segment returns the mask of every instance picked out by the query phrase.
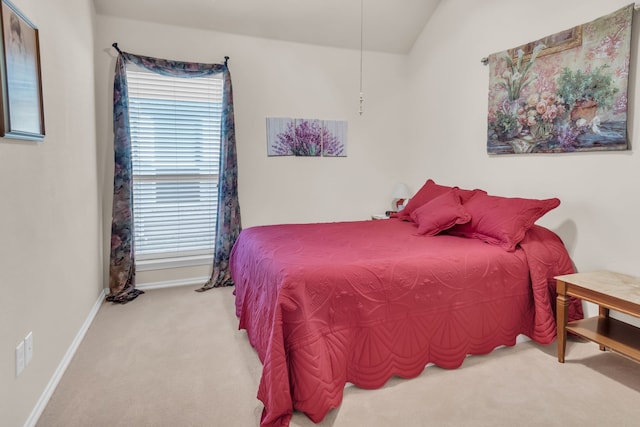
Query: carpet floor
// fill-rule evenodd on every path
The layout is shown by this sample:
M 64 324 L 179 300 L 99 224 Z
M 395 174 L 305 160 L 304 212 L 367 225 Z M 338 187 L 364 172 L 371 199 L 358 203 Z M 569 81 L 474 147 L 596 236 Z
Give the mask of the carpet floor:
M 176 287 L 148 291 L 136 300 L 126 305 L 103 304 L 79 348 L 37 423 L 37 427 L 159 427 L 258 426 L 262 407 L 256 395 L 262 367 L 244 332 L 238 329 L 232 288 L 214 289 L 204 293 L 194 292 L 195 287 Z M 381 389 L 367 390 L 347 385 L 341 406 L 331 411 L 320 424 L 314 424 L 303 414 L 294 412 L 291 427 L 406 426 L 410 427 L 505 426 L 640 426 L 640 365 L 614 353 L 599 351 L 597 345 L 571 338 L 567 344 L 566 363 L 558 364 L 555 343 L 544 347 L 528 340 L 513 347 L 502 347 L 485 356 L 469 356 L 458 370 L 447 370 L 429 365 L 419 377 L 409 380 L 393 378 Z

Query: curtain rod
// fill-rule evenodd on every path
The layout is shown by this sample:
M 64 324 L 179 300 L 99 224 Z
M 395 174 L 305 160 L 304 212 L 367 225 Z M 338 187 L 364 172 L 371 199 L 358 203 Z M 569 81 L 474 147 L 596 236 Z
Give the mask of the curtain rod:
M 123 53 L 118 46 L 118 44 L 119 43 L 116 42 L 112 43 L 112 47 L 116 49 L 119 54 L 121 54 Z M 228 62 L 230 58 L 229 56 L 224 56 L 225 62 L 224 60 L 224 65 L 227 66 L 228 66 Z
M 484 66 L 488 65 L 489 61 L 488 57 L 482 57 L 480 61 Z M 640 4 L 634 3 L 634 10 L 636 11 L 640 10 Z
M 122 54 L 122 51 L 119 49 L 118 44 L 119 43 L 115 42 L 112 44 L 112 48 L 113 47 L 117 50 L 119 54 Z

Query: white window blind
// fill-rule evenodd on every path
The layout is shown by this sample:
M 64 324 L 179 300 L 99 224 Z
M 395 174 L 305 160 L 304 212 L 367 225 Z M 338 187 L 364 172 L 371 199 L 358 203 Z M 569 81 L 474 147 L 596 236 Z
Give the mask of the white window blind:
M 212 252 L 214 248 L 220 149 L 221 143 L 222 83 L 221 75 L 196 78 L 185 78 L 164 76 L 150 72 L 134 65 L 127 64 L 127 76 L 132 150 L 135 242 L 135 254 L 140 260 L 199 255 Z

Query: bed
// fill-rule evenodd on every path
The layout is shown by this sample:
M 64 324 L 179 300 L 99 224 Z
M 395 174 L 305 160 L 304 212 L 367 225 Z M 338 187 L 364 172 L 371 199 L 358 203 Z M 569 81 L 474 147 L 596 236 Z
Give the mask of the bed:
M 502 345 L 514 345 L 521 334 L 545 345 L 555 340 L 555 276 L 574 272 L 572 262 L 560 238 L 548 229 L 534 224 L 535 220 L 560 203 L 557 199 L 539 200 L 494 197 L 479 190 L 471 191 L 441 186 L 428 179 L 429 197 L 413 196 L 402 215 L 387 220 L 258 226 L 242 230 L 232 250 L 230 264 L 235 287 L 236 315 L 264 366 L 257 394 L 264 405 L 260 426 L 288 426 L 293 410 L 304 412 L 313 422 L 320 422 L 328 411 L 339 406 L 347 382 L 362 388 L 380 388 L 392 376 L 410 378 L 418 376 L 428 363 L 451 369 L 459 367 L 468 354 L 485 354 Z M 569 318 L 582 318 L 580 301 L 571 300 Z M 527 210 L 524 223 L 514 212 Z M 488 215 L 501 217 L 501 221 L 487 220 Z

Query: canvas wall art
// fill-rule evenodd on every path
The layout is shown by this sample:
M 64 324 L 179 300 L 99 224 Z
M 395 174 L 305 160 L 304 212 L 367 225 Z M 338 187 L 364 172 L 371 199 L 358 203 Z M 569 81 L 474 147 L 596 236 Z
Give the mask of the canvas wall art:
M 634 5 L 630 4 L 622 9 L 595 20 L 503 52 L 493 54 L 488 57 L 490 71 L 488 109 L 488 127 L 487 150 L 489 154 L 551 153 L 603 150 L 624 150 L 628 149 L 627 134 L 627 93 L 630 59 L 632 20 Z
M 341 121 L 324 120 L 314 119 L 271 118 L 266 118 L 267 140 L 267 150 L 268 156 L 346 157 L 347 121 Z

